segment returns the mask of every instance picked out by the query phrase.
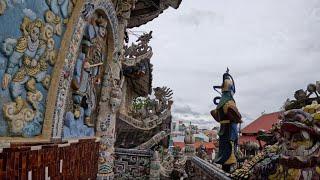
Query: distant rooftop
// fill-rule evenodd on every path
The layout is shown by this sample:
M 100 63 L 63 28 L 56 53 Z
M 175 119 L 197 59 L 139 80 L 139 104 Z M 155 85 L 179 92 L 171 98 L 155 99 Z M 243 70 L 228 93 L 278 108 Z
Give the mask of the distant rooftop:
M 184 136 L 176 136 L 178 137 L 174 137 L 172 138 L 173 142 L 184 142 Z
M 279 116 L 282 112 L 280 111 L 281 112 L 277 112 L 266 114 L 261 115 L 259 118 L 252 122 L 244 128 L 241 130 L 242 134 L 254 134 L 258 133 L 258 131 L 262 129 L 267 131 L 271 129 L 273 124 L 278 122 L 280 121 Z
M 214 144 L 214 142 L 195 142 L 194 145 L 197 150 L 201 145 L 203 145 L 207 148 L 205 149 L 211 149 L 211 150 L 216 148 Z M 181 147 L 179 148 L 182 149 L 185 147 L 185 143 L 183 142 L 175 142 L 174 141 L 173 146 L 177 147 Z

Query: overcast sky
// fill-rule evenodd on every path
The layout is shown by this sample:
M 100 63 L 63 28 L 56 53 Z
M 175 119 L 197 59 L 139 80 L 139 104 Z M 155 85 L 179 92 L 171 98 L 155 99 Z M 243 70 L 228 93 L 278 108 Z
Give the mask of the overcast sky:
M 239 109 L 244 117 L 246 125 L 250 120 L 257 118 L 263 111 L 267 113 L 279 110 L 286 98 L 292 98 L 294 91 L 301 88 L 306 88 L 307 84 L 320 79 L 320 0 L 198 0 L 184 0 L 178 10 L 170 9 L 148 24 L 132 30 L 139 31 L 153 31 L 153 38 L 151 42 L 153 49 L 154 55 L 151 61 L 154 65 L 153 79 L 153 87 L 166 85 L 174 90 L 174 105 L 173 114 L 175 120 L 185 120 L 201 126 L 210 128 L 214 126 L 214 121 L 209 114 L 210 110 L 214 108 L 212 100 L 217 94 L 213 91 L 212 86 L 221 84 L 223 74 L 228 66 L 235 80 L 237 91 L 235 98 Z

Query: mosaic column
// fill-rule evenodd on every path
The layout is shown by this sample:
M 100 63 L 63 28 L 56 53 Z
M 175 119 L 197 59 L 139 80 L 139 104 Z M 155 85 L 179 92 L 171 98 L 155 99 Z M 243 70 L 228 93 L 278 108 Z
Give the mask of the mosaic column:
M 97 130 L 96 135 L 101 138 L 100 141 L 100 145 L 99 154 L 100 152 L 99 160 L 98 179 L 114 179 L 114 175 L 113 171 L 114 165 L 114 155 L 115 131 L 116 115 L 119 109 L 121 103 L 122 95 L 122 90 L 123 80 L 121 80 L 119 75 L 121 68 L 118 53 L 119 48 L 114 50 L 113 54 L 112 59 L 108 64 L 108 68 L 106 68 L 102 90 L 101 94 L 102 94 L 101 100 L 99 104 L 99 114 L 97 118 Z
M 121 16 L 122 13 L 118 14 L 118 23 L 119 47 L 113 51 L 113 60 L 109 64 L 109 66 L 106 70 L 104 80 L 104 86 L 102 89 L 102 99 L 99 105 L 100 109 L 97 122 L 97 136 L 101 137 L 100 144 L 99 169 L 98 170 L 98 179 L 114 179 L 114 174 L 113 170 L 114 166 L 114 154 L 115 132 L 116 115 L 120 107 L 123 94 L 122 95 L 122 90 L 124 79 L 120 79 L 121 61 L 121 53 L 125 36 L 124 33 L 127 25 L 127 21 L 130 16 L 130 9 L 125 13 L 125 17 Z M 123 9 L 120 7 L 121 11 Z
M 100 111 L 98 116 L 97 127 L 97 134 L 100 138 L 100 145 L 99 154 L 100 152 L 99 160 L 98 179 L 113 179 L 114 175 L 113 171 L 114 165 L 114 159 L 113 155 L 114 153 L 115 131 L 116 116 L 117 108 L 116 106 L 112 106 L 111 103 L 113 101 L 117 101 L 117 98 L 111 96 L 116 94 L 121 96 L 121 91 L 120 87 L 115 87 L 118 85 L 112 85 L 112 79 L 113 78 L 109 77 L 109 86 L 104 87 L 102 90 L 105 95 L 100 103 Z

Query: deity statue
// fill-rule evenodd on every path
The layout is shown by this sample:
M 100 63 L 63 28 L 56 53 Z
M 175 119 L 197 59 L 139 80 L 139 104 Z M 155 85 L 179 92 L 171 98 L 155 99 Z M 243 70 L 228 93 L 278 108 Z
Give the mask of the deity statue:
M 98 100 L 97 98 L 98 88 L 101 84 L 102 72 L 103 72 L 102 67 L 105 56 L 106 33 L 107 23 L 105 19 L 101 16 L 96 16 L 91 24 L 89 24 L 87 28 L 84 36 L 82 42 L 81 48 L 79 54 L 76 64 L 74 73 L 74 77 L 72 81 L 73 96 L 73 100 L 75 105 L 75 117 L 78 118 L 80 114 L 80 108 L 84 108 L 85 124 L 91 127 L 94 126 L 92 115 L 97 110 L 96 107 Z
M 237 162 L 235 154 L 237 151 L 238 132 L 237 127 L 239 123 L 242 123 L 241 116 L 238 110 L 233 96 L 236 91 L 235 89 L 235 85 L 234 81 L 232 77 L 229 73 L 229 68 L 226 73 L 224 73 L 223 77 L 223 81 L 221 86 L 214 86 L 215 91 L 218 87 L 222 91 L 221 97 L 216 97 L 213 102 L 217 105 L 216 109 L 211 111 L 211 114 L 216 121 L 220 123 L 220 130 L 218 134 L 219 136 L 219 150 L 215 162 L 222 165 L 222 169 L 227 172 L 231 172 L 230 171 L 231 166 Z M 217 100 L 220 100 L 218 104 Z

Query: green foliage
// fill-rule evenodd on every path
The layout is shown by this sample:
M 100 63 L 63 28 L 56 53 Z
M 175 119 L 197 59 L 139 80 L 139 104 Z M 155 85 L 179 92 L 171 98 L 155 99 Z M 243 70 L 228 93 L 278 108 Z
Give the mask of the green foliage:
M 138 97 L 134 99 L 132 103 L 133 110 L 136 111 L 143 109 L 147 107 L 148 107 L 152 106 L 152 102 L 150 98 L 149 97 L 145 98 L 146 97 Z
M 133 109 L 133 110 L 137 111 L 145 107 L 146 107 L 147 103 L 146 102 L 146 98 L 140 97 L 138 97 L 134 99 L 132 103 Z

